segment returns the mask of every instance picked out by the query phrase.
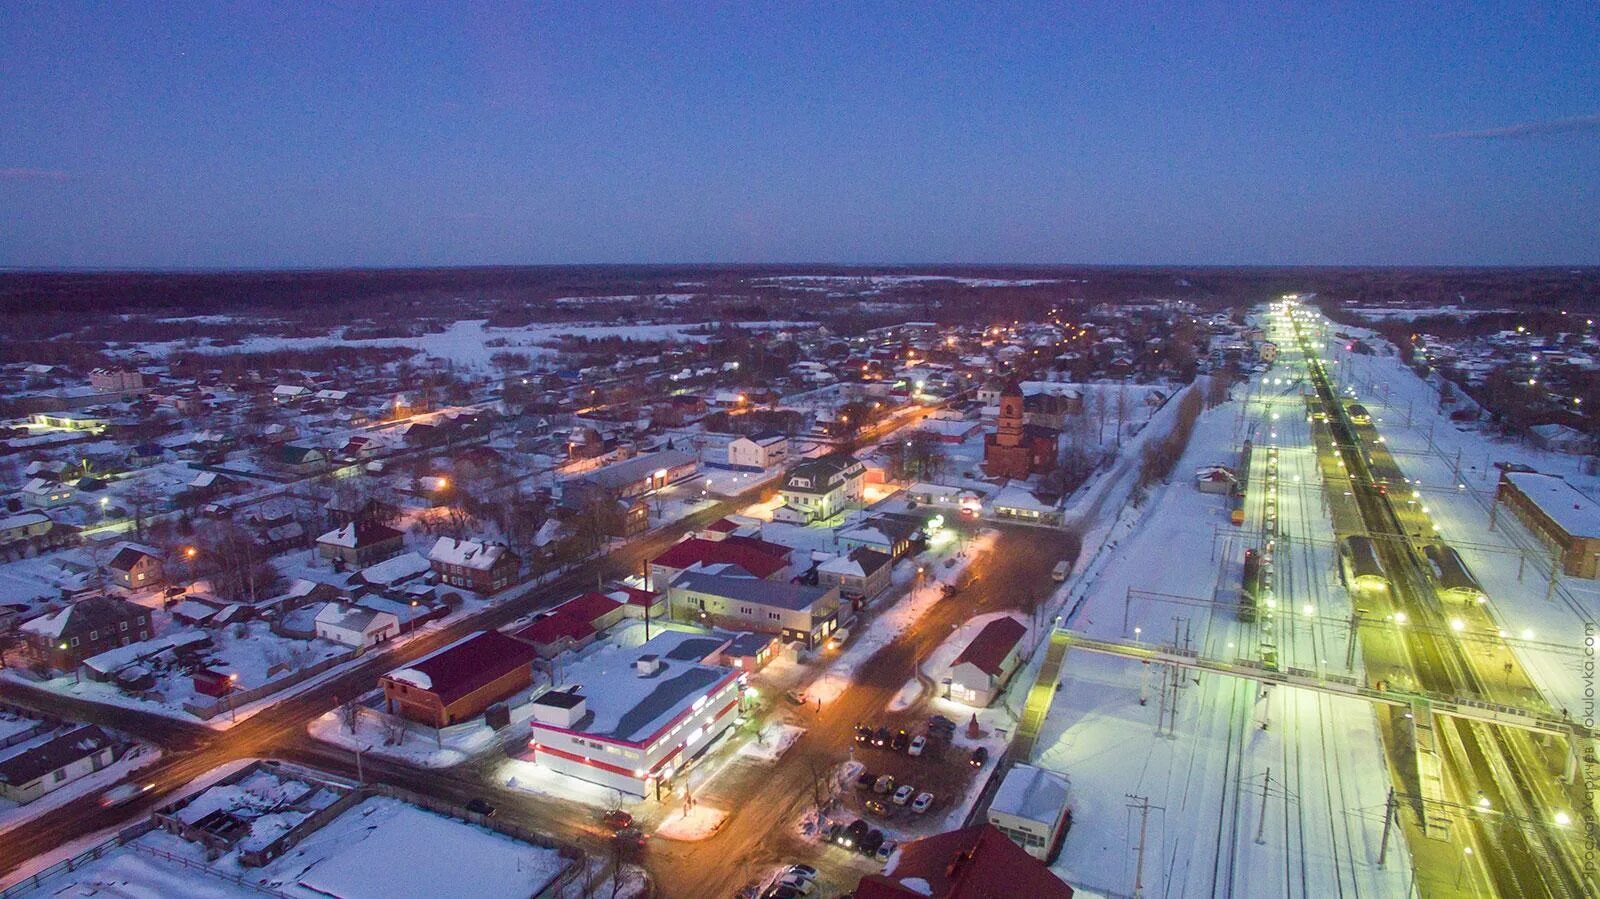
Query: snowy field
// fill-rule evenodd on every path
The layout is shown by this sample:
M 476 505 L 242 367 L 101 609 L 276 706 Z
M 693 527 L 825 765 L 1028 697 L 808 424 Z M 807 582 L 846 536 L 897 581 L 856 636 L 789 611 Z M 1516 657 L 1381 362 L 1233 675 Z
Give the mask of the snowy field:
M 340 897 L 344 899 L 439 899 L 461 895 L 461 875 L 471 879 L 470 895 L 487 899 L 518 899 L 537 894 L 559 876 L 569 863 L 554 850 L 534 846 L 388 798 L 374 797 L 350 809 L 263 868 L 241 867 L 234 852 L 208 862 L 203 848 L 159 829 L 74 870 L 56 875 L 23 895 L 105 895 L 139 899 L 174 896 L 216 899 L 260 896 L 265 889 L 293 897 Z

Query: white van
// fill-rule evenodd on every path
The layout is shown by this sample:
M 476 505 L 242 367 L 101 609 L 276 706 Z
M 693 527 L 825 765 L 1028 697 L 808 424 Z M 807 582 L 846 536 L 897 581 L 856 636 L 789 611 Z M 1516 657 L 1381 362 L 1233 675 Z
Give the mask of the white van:
M 1055 582 L 1064 582 L 1070 573 L 1071 569 L 1071 563 L 1066 560 L 1062 560 L 1055 565 L 1052 571 L 1052 576 Z

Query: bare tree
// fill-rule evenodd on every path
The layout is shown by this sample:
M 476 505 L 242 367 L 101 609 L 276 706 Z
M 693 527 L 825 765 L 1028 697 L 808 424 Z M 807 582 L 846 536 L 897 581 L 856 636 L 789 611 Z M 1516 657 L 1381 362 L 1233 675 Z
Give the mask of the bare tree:
M 358 700 L 353 698 L 339 705 L 339 716 L 346 729 L 352 734 L 356 732 L 362 707 Z

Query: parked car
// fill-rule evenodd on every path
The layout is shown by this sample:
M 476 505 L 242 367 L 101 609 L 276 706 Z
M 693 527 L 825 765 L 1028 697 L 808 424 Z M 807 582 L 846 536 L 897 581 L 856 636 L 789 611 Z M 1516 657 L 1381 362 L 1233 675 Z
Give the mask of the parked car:
M 980 746 L 974 750 L 969 759 L 969 764 L 975 768 L 980 768 L 985 764 L 988 759 L 989 755 L 987 748 Z
M 807 704 L 807 699 L 799 692 L 791 689 L 784 694 L 787 701 L 796 706 L 802 706 Z
M 816 888 L 814 883 L 809 879 L 790 875 L 781 878 L 776 885 L 794 891 L 802 896 L 810 895 Z
M 897 842 L 890 840 L 885 840 L 878 848 L 875 853 L 876 857 L 879 862 L 886 863 L 898 847 Z
M 863 819 L 857 819 L 846 827 L 840 840 L 839 844 L 847 848 L 853 848 L 858 847 L 871 828 Z
M 616 831 L 613 835 L 613 841 L 619 845 L 637 849 L 642 848 L 648 839 L 648 835 L 636 827 L 628 827 Z
M 866 790 L 872 788 L 878 776 L 868 771 L 864 771 L 855 779 L 855 788 L 858 790 Z
M 466 803 L 465 808 L 469 813 L 479 815 L 485 818 L 493 817 L 496 811 L 495 807 L 484 799 L 480 797 L 471 799 Z
M 927 736 L 919 734 L 910 741 L 907 751 L 910 756 L 917 757 L 922 755 L 927 745 Z
M 814 880 L 819 874 L 818 870 L 811 865 L 795 863 L 788 866 L 784 871 L 785 876 L 795 876 L 810 880 Z
M 855 729 L 854 739 L 857 744 L 865 744 L 870 743 L 873 737 L 873 731 L 870 727 L 858 724 Z
M 872 814 L 880 816 L 887 816 L 888 810 L 884 803 L 878 800 L 874 799 L 867 801 L 864 805 L 867 811 Z
M 882 748 L 888 745 L 891 739 L 890 731 L 885 727 L 879 727 L 874 733 L 872 741 L 872 745 L 879 748 Z
M 878 777 L 874 784 L 873 791 L 880 795 L 886 795 L 892 792 L 895 787 L 895 781 L 892 775 L 885 774 Z
M 891 741 L 891 748 L 896 752 L 902 752 L 906 750 L 909 744 L 910 740 L 909 736 L 904 729 L 901 729 L 895 733 Z
M 865 855 L 874 856 L 885 840 L 883 833 L 879 830 L 873 827 L 863 838 L 859 846 L 860 851 Z
M 775 884 L 762 893 L 760 899 L 802 899 L 804 894 L 795 889 L 781 885 Z
M 618 831 L 633 826 L 634 818 L 629 812 L 619 809 L 614 809 L 607 812 L 602 819 L 602 823 L 614 831 Z
M 894 804 L 898 806 L 903 806 L 907 804 L 916 793 L 915 788 L 908 784 L 903 784 L 898 787 L 892 797 Z
M 924 813 L 929 809 L 934 799 L 932 792 L 921 792 L 915 799 L 911 805 L 913 812 L 920 814 Z

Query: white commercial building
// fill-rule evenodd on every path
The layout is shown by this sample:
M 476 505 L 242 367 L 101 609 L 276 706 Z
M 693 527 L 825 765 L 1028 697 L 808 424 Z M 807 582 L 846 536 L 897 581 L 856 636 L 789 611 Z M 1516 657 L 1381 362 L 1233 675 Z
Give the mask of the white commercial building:
M 729 465 L 737 468 L 756 469 L 764 470 L 783 463 L 788 455 L 788 437 L 782 434 L 768 433 L 751 436 L 741 436 L 730 442 L 727 448 Z
M 329 602 L 315 616 L 316 637 L 356 648 L 361 648 L 383 643 L 399 634 L 399 621 L 397 616 L 389 612 L 372 610 Z
M 635 648 L 601 645 L 560 669 L 563 684 L 534 697 L 529 747 L 533 761 L 554 771 L 642 797 L 669 788 L 674 777 L 736 719 L 742 685 L 740 671 L 705 661 L 720 657 L 731 637 L 668 630 Z
M 1070 823 L 1069 783 L 1064 776 L 1033 766 L 1018 763 L 1008 772 L 989 808 L 986 820 L 1031 855 L 1045 861 Z

